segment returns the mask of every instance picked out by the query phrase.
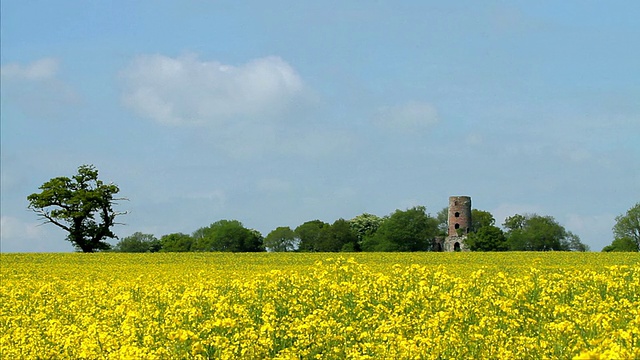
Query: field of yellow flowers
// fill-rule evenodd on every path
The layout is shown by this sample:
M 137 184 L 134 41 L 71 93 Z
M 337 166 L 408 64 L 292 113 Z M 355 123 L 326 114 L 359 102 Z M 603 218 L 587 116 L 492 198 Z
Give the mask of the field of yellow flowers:
M 0 358 L 5 359 L 261 359 L 265 358 L 388 359 L 627 359 L 640 358 L 640 253 L 429 253 L 285 254 L 177 253 L 132 254 L 112 253 L 76 254 L 1 254 Z

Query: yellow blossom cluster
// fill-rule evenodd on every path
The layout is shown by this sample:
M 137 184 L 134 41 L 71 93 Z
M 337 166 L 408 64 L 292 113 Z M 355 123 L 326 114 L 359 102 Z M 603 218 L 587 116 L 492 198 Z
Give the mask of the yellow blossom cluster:
M 640 254 L 584 253 L 420 253 L 404 254 L 372 253 L 343 256 L 332 254 L 281 254 L 177 253 L 133 254 L 100 253 L 96 254 L 0 254 L 0 356 L 5 359 L 382 359 L 640 359 Z

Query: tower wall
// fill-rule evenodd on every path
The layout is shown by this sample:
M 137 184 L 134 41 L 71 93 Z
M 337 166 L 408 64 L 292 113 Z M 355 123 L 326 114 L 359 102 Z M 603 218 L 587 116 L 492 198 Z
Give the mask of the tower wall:
M 469 233 L 471 226 L 472 217 L 471 216 L 471 197 L 467 196 L 451 196 L 449 199 L 448 222 L 448 237 L 454 237 L 463 236 Z M 461 229 L 459 234 L 458 229 Z

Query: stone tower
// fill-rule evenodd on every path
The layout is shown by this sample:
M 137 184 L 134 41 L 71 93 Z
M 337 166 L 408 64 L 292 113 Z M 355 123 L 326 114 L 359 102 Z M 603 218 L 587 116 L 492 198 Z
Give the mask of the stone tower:
M 444 251 L 466 251 L 467 249 L 464 243 L 464 240 L 471 229 L 472 214 L 471 213 L 471 197 L 467 196 L 452 196 L 449 198 L 448 221 L 448 234 L 444 244 Z

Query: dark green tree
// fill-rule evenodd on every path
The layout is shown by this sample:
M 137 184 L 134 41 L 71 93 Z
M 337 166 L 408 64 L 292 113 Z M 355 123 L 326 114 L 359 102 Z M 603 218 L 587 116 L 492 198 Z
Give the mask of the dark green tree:
M 505 235 L 501 229 L 493 225 L 481 226 L 476 232 L 468 233 L 465 243 L 471 251 L 505 251 L 509 249 Z
M 297 248 L 297 242 L 295 232 L 291 228 L 287 226 L 288 227 L 279 227 L 272 231 L 265 237 L 264 242 L 265 247 L 270 251 L 276 252 L 280 252 L 295 251 Z
M 425 206 L 417 206 L 403 211 L 397 210 L 393 213 L 383 222 L 374 235 L 362 243 L 362 251 L 426 251 L 430 250 L 434 239 L 438 232 L 438 220 L 427 214 Z
M 329 229 L 328 241 L 326 250 L 321 251 L 344 251 L 349 252 L 360 251 L 360 246 L 358 242 L 358 238 L 356 234 L 353 230 L 349 221 L 341 218 L 334 222 Z
M 248 252 L 262 252 L 266 251 L 264 244 L 264 238 L 258 230 L 254 229 L 248 229 L 250 234 L 244 241 L 244 247 L 243 251 Z
M 508 230 L 506 235 L 510 250 L 519 251 L 559 251 L 580 250 L 581 246 L 581 242 L 577 236 L 568 231 L 562 226 L 551 216 L 541 216 L 536 214 L 522 215 L 517 214 L 506 219 L 503 225 Z M 586 248 L 586 245 L 582 244 Z
M 255 252 L 264 251 L 263 244 L 263 239 L 259 232 L 255 230 L 245 228 L 241 222 L 236 220 L 221 220 L 212 224 L 208 227 L 201 228 L 195 231 L 193 235 L 194 241 L 192 249 L 196 251 L 233 252 Z
M 601 250 L 604 252 L 635 252 L 639 251 L 637 244 L 630 238 L 627 237 L 617 238 L 617 239 L 613 240 L 612 244 L 606 246 Z
M 155 236 L 151 234 L 146 234 L 139 232 L 133 234 L 120 240 L 116 245 L 113 250 L 117 252 L 133 252 L 137 253 L 154 252 L 158 252 L 161 248 L 161 244 L 159 240 Z
M 27 197 L 29 208 L 35 212 L 48 223 L 52 223 L 68 232 L 67 240 L 71 242 L 76 248 L 84 252 L 94 252 L 100 250 L 108 250 L 111 246 L 105 239 L 117 237 L 111 230 L 117 216 L 126 213 L 114 211 L 112 207 L 119 199 L 113 197 L 120 191 L 116 184 L 106 184 L 98 179 L 98 171 L 93 165 L 83 165 L 78 168 L 78 173 L 70 178 L 66 177 L 56 177 L 44 183 L 40 188 L 41 192 L 32 194 Z
M 384 221 L 386 219 L 375 215 L 367 213 L 364 213 L 349 220 L 349 223 L 358 240 L 358 248 L 360 248 L 365 238 L 373 236 L 379 227 Z
M 490 212 L 476 209 L 472 209 L 472 222 L 470 232 L 476 232 L 481 228 L 487 226 L 495 226 L 495 220 L 493 216 Z
M 193 244 L 193 239 L 190 235 L 181 233 L 174 233 L 165 235 L 160 238 L 161 248 L 160 252 L 187 252 L 191 251 Z
M 525 216 L 518 214 L 513 215 L 513 216 L 506 218 L 504 224 L 503 222 L 503 227 L 507 229 L 508 232 L 521 229 L 524 227 L 526 219 Z
M 329 230 L 330 226 L 329 224 L 319 220 L 311 220 L 313 221 L 308 221 L 297 227 L 295 230 L 296 237 L 299 243 L 298 251 L 305 252 L 313 252 L 326 251 L 327 244 L 329 241 Z
M 640 248 L 640 203 L 636 203 L 633 207 L 628 210 L 625 215 L 620 215 L 616 217 L 616 223 L 613 228 L 614 238 L 619 239 L 627 238 L 632 240 L 636 244 L 636 248 Z

